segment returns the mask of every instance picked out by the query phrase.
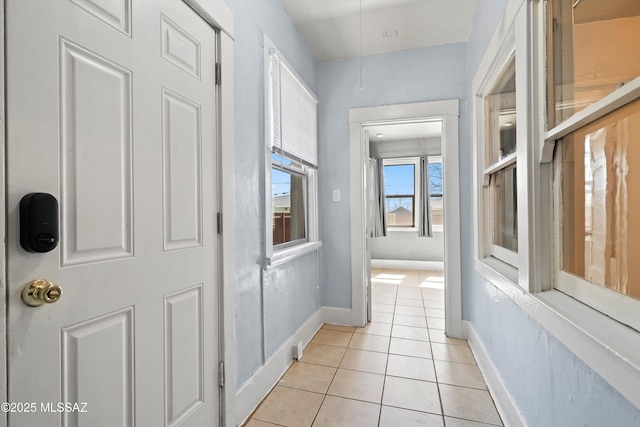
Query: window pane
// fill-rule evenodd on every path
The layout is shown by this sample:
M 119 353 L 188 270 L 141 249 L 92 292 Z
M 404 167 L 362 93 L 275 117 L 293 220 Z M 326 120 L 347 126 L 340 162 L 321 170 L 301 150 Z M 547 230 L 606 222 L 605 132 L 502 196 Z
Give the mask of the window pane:
M 640 44 L 640 3 L 636 0 L 581 0 L 553 0 L 548 9 L 551 14 L 549 45 L 552 50 L 548 55 L 552 59 L 549 70 L 550 93 L 555 96 L 555 104 L 549 107 L 549 120 L 551 127 L 611 93 L 617 88 L 640 75 L 640 56 L 637 49 Z
M 414 196 L 386 196 L 386 202 L 387 224 L 388 226 L 407 227 L 414 227 Z
M 429 173 L 429 190 L 430 194 L 431 216 L 432 225 L 443 225 L 443 184 L 442 163 L 428 163 Z
M 389 196 L 398 195 L 414 195 L 415 173 L 415 164 L 406 164 L 404 165 L 384 165 L 384 175 L 385 195 Z
M 305 213 L 306 205 L 304 188 L 306 184 L 305 178 L 299 175 L 290 173 L 276 168 L 272 168 L 272 206 L 273 246 L 297 240 L 306 238 Z
M 516 95 L 515 58 L 512 58 L 494 87 L 490 93 L 485 99 L 485 112 L 486 134 L 487 147 L 486 148 L 486 166 L 491 166 L 516 151 Z
M 491 194 L 493 210 L 493 243 L 510 250 L 514 252 L 518 252 L 518 232 L 517 209 L 517 190 L 516 167 L 513 165 L 491 175 Z
M 640 299 L 640 263 L 636 261 L 640 249 L 640 143 L 640 101 L 636 101 L 565 137 L 562 141 L 563 156 L 562 169 L 563 270 L 595 283 Z

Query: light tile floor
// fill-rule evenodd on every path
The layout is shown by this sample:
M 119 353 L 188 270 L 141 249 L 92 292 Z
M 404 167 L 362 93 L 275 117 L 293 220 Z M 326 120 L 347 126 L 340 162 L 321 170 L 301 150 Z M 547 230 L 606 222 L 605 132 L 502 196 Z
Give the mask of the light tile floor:
M 294 362 L 247 422 L 246 427 L 321 427 L 475 427 L 503 425 L 466 340 L 448 338 L 444 333 L 444 286 L 442 272 L 386 269 L 372 269 L 373 297 L 373 321 L 363 328 L 357 328 L 325 324 L 305 348 L 301 361 Z

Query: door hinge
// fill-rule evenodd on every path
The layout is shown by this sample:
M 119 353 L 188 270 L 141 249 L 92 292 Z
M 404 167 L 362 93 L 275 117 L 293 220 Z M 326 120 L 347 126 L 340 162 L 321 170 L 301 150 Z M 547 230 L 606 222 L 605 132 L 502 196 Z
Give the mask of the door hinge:
M 217 85 L 221 85 L 221 63 L 217 62 L 215 65 L 215 84 Z
M 224 377 L 225 379 L 224 370 L 224 362 L 219 362 L 219 370 L 218 377 L 219 385 L 220 387 L 224 387 Z
M 222 216 L 221 212 L 218 212 L 217 215 L 217 234 L 221 235 L 222 233 Z

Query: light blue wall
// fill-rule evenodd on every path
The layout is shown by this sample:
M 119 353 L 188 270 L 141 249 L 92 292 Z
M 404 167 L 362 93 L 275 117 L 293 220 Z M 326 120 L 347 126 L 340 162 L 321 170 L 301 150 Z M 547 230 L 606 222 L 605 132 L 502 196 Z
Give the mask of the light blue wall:
M 388 231 L 387 236 L 370 239 L 371 255 L 371 259 L 394 260 L 402 260 L 425 261 L 442 262 L 444 259 L 444 233 L 435 231 L 432 238 L 419 237 L 417 232 L 395 231 Z
M 307 255 L 263 274 L 260 266 L 264 256 L 264 175 L 265 169 L 263 34 L 267 35 L 312 90 L 317 90 L 317 63 L 306 43 L 284 10 L 279 0 L 225 0 L 234 13 L 235 38 L 234 47 L 234 80 L 235 150 L 234 169 L 236 244 L 235 250 L 237 383 L 240 388 L 255 372 L 319 307 L 317 254 Z
M 353 108 L 448 99 L 461 99 L 463 104 L 466 93 L 466 55 L 464 43 L 460 43 L 371 56 L 363 58 L 363 82 L 360 90 L 360 60 L 344 60 L 320 64 L 318 76 L 319 86 L 319 158 L 320 166 L 319 179 L 320 233 L 323 244 L 321 256 L 321 291 L 322 305 L 351 308 L 351 300 L 349 150 L 349 130 L 348 121 L 349 109 Z M 332 202 L 332 189 L 341 189 L 341 202 Z M 461 138 L 465 137 L 466 125 L 461 127 Z
M 630 403 L 497 288 L 474 272 L 472 246 L 465 243 L 462 247 L 463 317 L 470 322 L 486 347 L 488 354 L 529 426 L 534 427 L 603 426 L 640 427 L 640 411 Z M 479 0 L 467 47 L 467 76 L 469 97 L 466 118 L 468 130 L 471 136 L 471 83 L 489 41 L 505 8 L 507 0 Z M 472 138 L 461 138 L 461 212 L 472 212 Z M 461 215 L 462 242 L 473 242 L 473 219 L 471 215 Z

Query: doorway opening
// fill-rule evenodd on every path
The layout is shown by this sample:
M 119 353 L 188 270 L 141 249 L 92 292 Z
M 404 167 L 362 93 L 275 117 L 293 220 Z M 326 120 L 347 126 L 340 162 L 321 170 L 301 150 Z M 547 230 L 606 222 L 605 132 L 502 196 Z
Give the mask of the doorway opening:
M 372 290 L 371 269 L 391 268 L 403 265 L 408 274 L 402 274 L 402 269 L 390 270 L 390 277 L 374 277 L 380 284 L 386 280 L 403 282 L 408 275 L 415 282 L 417 292 L 421 292 L 421 284 L 437 293 L 443 289 L 444 309 L 444 330 L 449 337 L 462 337 L 460 273 L 460 253 L 458 127 L 458 100 L 429 102 L 354 109 L 350 110 L 351 213 L 352 311 L 354 325 L 364 326 L 372 317 Z M 390 193 L 379 205 L 384 205 L 386 219 L 391 223 L 391 236 L 373 239 L 375 224 L 369 220 L 371 181 L 369 177 L 371 156 L 383 159 L 383 166 L 389 166 L 390 181 L 399 181 L 389 184 L 398 186 L 396 191 L 389 187 Z M 422 169 L 441 171 L 440 180 L 434 180 L 434 187 L 441 186 L 440 192 L 433 192 L 434 198 L 431 208 L 431 226 L 434 236 L 439 235 L 442 243 L 439 249 L 435 238 L 418 238 L 418 217 L 420 198 L 429 199 L 425 192 L 420 190 L 415 175 L 420 172 L 415 159 L 423 155 L 427 160 Z M 397 258 L 410 258 L 399 264 L 400 260 L 388 259 L 395 246 L 395 252 L 409 251 Z M 421 252 L 421 243 L 424 251 L 433 251 L 429 256 Z M 415 184 L 410 186 L 412 168 Z M 433 224 L 441 219 L 442 227 Z M 393 171 L 392 166 L 404 166 Z M 440 268 L 443 272 L 441 276 L 437 272 Z M 415 238 L 415 242 L 406 242 Z

